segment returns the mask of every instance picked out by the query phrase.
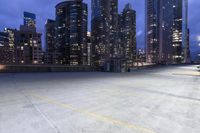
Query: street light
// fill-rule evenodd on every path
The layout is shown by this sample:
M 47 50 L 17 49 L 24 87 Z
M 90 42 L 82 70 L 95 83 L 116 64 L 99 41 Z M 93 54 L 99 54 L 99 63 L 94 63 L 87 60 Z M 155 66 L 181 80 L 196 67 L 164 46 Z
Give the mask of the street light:
M 4 70 L 6 66 L 4 65 L 0 65 L 0 70 Z

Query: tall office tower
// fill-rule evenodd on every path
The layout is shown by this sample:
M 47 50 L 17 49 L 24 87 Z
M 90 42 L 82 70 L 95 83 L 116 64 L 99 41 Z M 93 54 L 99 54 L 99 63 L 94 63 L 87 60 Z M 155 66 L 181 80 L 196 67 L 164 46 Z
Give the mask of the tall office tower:
M 146 0 L 146 36 L 147 62 L 152 63 L 181 63 L 182 57 L 182 0 Z
M 161 63 L 173 63 L 172 58 L 173 53 L 172 40 L 172 36 L 173 32 L 172 31 L 174 18 L 173 15 L 174 14 L 173 7 L 174 7 L 173 0 L 160 0 L 160 5 L 159 20 L 159 47 L 158 62 Z
M 136 11 L 132 9 L 131 4 L 126 4 L 124 9 L 121 15 L 120 16 L 119 23 L 120 31 L 119 35 L 120 33 L 121 46 L 120 44 L 122 51 L 122 57 L 125 59 L 128 66 L 132 66 L 134 61 L 136 58 Z
M 111 56 L 110 47 L 110 9 L 110 0 L 92 0 L 92 28 L 91 26 L 92 32 L 92 43 L 93 59 L 93 63 L 95 66 L 99 66 L 101 67 L 106 66 L 107 62 L 109 61 Z
M 191 63 L 191 58 L 190 45 L 190 30 L 188 27 L 187 32 L 187 44 L 185 46 L 185 58 L 184 56 L 185 60 L 185 63 Z
M 183 59 L 182 48 L 182 41 L 183 43 L 182 34 L 183 19 L 182 15 L 183 11 L 183 5 L 182 0 L 173 0 L 173 29 L 172 27 L 173 31 L 173 63 L 182 63 Z
M 146 28 L 145 35 L 146 33 L 146 38 L 145 43 L 146 41 L 146 46 L 147 62 L 150 63 L 157 63 L 159 59 L 159 49 L 160 45 L 159 41 L 160 41 L 159 37 L 160 33 L 159 26 L 160 28 L 160 0 L 146 0 L 145 3 L 146 10 L 145 8 L 146 14 L 145 12 L 146 18 Z
M 110 46 L 111 44 L 110 50 L 112 58 L 120 57 L 119 56 L 119 52 L 118 37 L 118 30 L 119 32 L 118 25 L 118 0 L 110 0 Z
M 15 33 L 17 34 L 16 37 L 17 46 L 16 47 L 16 59 L 18 64 L 42 64 L 42 60 L 43 56 L 41 45 L 42 45 L 41 40 L 41 36 L 42 34 L 32 30 L 32 28 L 28 28 L 27 26 L 21 25 L 20 28 L 21 29 L 17 32 Z
M 36 16 L 34 14 L 25 12 L 24 15 L 24 25 L 20 25 L 20 29 L 19 31 L 15 31 L 15 41 L 16 49 L 15 47 L 16 53 L 16 63 L 19 64 L 42 64 L 42 60 L 43 56 L 42 48 L 41 33 L 36 32 L 36 28 L 35 21 Z
M 89 66 L 92 65 L 92 59 L 91 61 L 92 55 L 92 43 L 91 32 L 87 32 L 87 50 L 88 64 Z
M 69 1 L 62 2 L 57 5 L 56 6 L 56 19 L 55 26 L 56 32 L 55 30 L 56 39 L 55 48 L 56 52 L 61 53 L 61 55 L 59 58 L 59 64 L 72 65 L 70 66 L 83 65 L 87 65 L 87 19 L 88 13 L 87 8 L 87 4 L 83 3 L 83 1 L 81 0 L 67 0 Z
M 16 62 L 16 49 L 15 51 L 16 47 L 15 39 L 16 37 L 16 32 L 17 30 L 16 29 L 6 28 L 5 27 L 4 32 L 8 34 L 9 43 L 8 48 L 10 58 L 8 60 L 10 65 L 11 64 L 15 64 Z
M 24 25 L 25 25 L 29 27 L 36 28 L 36 15 L 32 13 L 28 12 L 24 12 Z
M 10 57 L 9 44 L 9 34 L 4 32 L 0 32 L 0 64 L 10 64 L 9 59 L 10 61 Z
M 184 0 L 183 3 L 183 39 L 184 55 L 184 61 L 182 62 L 186 63 L 190 63 L 191 62 L 190 55 L 190 37 L 189 39 L 190 35 L 190 32 L 188 26 L 188 0 Z
M 54 53 L 55 49 L 55 20 L 48 19 L 45 24 L 45 38 L 46 52 L 44 54 L 44 63 L 47 64 L 56 64 L 57 59 L 55 57 L 55 51 Z
M 55 47 L 54 49 L 55 41 L 55 21 L 50 19 L 48 19 L 45 24 L 45 32 L 46 30 L 45 35 L 46 47 L 46 51 L 50 52 L 54 52 Z

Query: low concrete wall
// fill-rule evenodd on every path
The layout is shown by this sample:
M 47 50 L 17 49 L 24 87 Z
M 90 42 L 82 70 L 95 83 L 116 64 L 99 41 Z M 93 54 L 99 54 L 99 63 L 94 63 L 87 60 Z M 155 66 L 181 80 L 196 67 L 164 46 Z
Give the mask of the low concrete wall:
M 20 73 L 37 72 L 89 72 L 100 71 L 99 68 L 88 66 L 56 66 L 54 65 L 50 66 L 42 65 L 0 65 L 1 66 L 0 69 L 0 73 Z

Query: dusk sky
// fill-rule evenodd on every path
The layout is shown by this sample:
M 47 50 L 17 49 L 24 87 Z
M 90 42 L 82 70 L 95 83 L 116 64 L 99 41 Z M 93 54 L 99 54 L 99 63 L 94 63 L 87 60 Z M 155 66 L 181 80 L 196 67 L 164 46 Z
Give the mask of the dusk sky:
M 19 25 L 23 23 L 23 12 L 26 11 L 34 13 L 37 15 L 37 31 L 43 33 L 43 38 L 44 36 L 44 25 L 47 18 L 54 19 L 55 17 L 55 5 L 64 0 L 0 0 L 0 6 L 1 4 L 0 13 L 0 30 L 2 30 L 6 27 L 13 28 L 19 28 Z M 193 53 L 193 55 L 197 55 L 198 51 L 200 54 L 200 18 L 199 13 L 200 1 L 198 0 L 189 0 L 189 26 L 191 34 L 191 49 Z M 119 0 L 119 11 L 120 13 L 123 9 L 125 4 L 127 3 L 131 3 L 133 8 L 136 10 L 137 14 L 137 41 L 138 47 L 144 47 L 144 24 L 145 8 L 144 10 L 145 4 L 145 0 Z M 91 0 L 84 0 L 84 2 L 88 3 L 89 15 L 89 25 L 88 29 L 90 32 L 90 25 L 91 5 L 90 7 Z M 43 44 L 44 46 L 44 41 Z

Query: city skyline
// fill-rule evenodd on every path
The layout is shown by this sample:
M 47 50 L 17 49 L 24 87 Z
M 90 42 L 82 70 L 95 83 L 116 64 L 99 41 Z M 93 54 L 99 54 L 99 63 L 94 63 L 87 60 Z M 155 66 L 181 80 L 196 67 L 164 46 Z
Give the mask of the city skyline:
M 43 33 L 42 40 L 43 48 L 45 43 L 44 40 L 44 32 L 45 22 L 47 18 L 54 19 L 55 17 L 55 5 L 64 0 L 57 0 L 49 2 L 48 1 L 48 5 L 42 6 L 44 5 L 46 1 L 42 1 L 38 2 L 32 1 L 27 2 L 22 0 L 17 0 L 16 3 L 10 4 L 9 5 L 9 1 L 1 1 L 0 4 L 6 5 L 2 8 L 0 10 L 3 14 L 0 16 L 3 20 L 0 25 L 0 30 L 4 30 L 2 29 L 6 27 L 13 28 L 18 28 L 18 25 L 23 23 L 21 19 L 23 11 L 26 11 L 35 13 L 37 17 L 37 26 L 38 32 L 39 32 Z M 144 39 L 144 24 L 145 18 L 144 20 L 145 12 L 145 7 L 144 9 L 145 4 L 145 0 L 138 1 L 136 0 L 119 0 L 119 13 L 122 12 L 123 8 L 126 3 L 131 3 L 134 10 L 136 10 L 137 14 L 137 43 L 139 48 L 143 47 L 145 46 Z M 193 55 L 197 53 L 200 49 L 198 45 L 200 41 L 199 36 L 199 29 L 194 27 L 198 27 L 199 23 L 197 23 L 199 18 L 198 17 L 198 12 L 197 8 L 200 3 L 200 2 L 195 1 L 194 3 L 194 0 L 189 0 L 189 26 L 191 34 L 191 52 Z M 84 2 L 88 4 L 88 18 L 89 16 L 88 23 L 88 30 L 91 31 L 90 29 L 91 21 L 91 4 L 90 0 L 84 0 Z M 11 8 L 15 8 L 17 12 L 10 12 L 9 7 Z M 9 20 L 15 20 L 14 22 Z M 6 7 L 8 8 L 3 8 Z M 195 26 L 190 26 L 193 25 Z
M 200 117 L 199 115 L 200 107 L 200 20 L 198 6 L 200 6 L 200 1 L 194 0 L 26 0 L 0 0 L 0 85 L 0 133 L 122 133 L 198 133 L 200 130 Z

